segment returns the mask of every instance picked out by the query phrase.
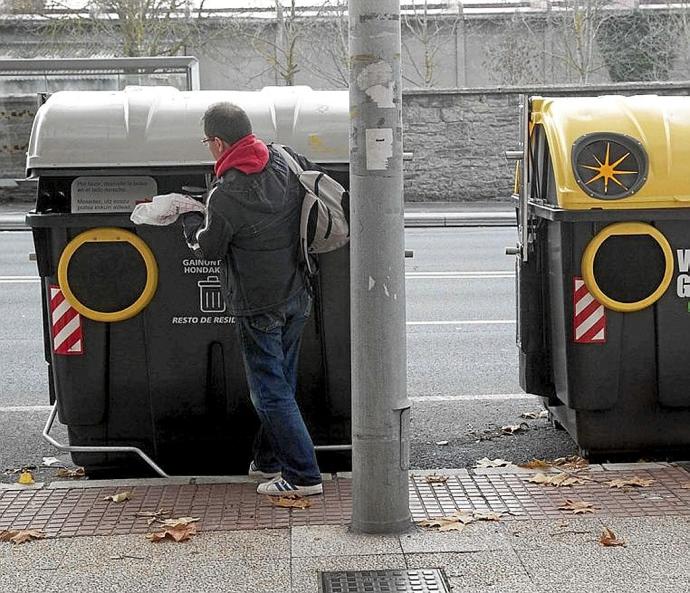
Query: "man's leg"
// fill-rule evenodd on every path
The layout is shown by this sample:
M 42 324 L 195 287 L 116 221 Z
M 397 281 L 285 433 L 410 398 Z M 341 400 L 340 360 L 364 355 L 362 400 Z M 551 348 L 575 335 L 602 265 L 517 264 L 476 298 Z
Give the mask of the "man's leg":
M 285 355 L 283 339 L 286 334 L 300 336 L 306 317 L 289 313 L 285 315 L 266 314 L 237 319 L 252 400 L 261 421 L 264 432 L 269 439 L 282 468 L 283 477 L 293 485 L 304 486 L 320 483 L 321 479 L 316 460 L 312 441 L 295 400 L 291 378 L 286 377 L 284 365 Z

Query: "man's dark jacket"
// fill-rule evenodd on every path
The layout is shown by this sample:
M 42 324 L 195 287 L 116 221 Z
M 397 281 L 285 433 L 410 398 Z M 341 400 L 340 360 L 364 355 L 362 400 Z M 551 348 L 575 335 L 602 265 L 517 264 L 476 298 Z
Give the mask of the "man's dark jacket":
M 248 316 L 275 309 L 306 288 L 308 281 L 300 259 L 299 244 L 299 222 L 304 189 L 283 159 L 273 148 L 269 147 L 269 162 L 260 173 L 246 174 L 236 169 L 230 169 L 217 180 L 207 196 L 205 217 L 187 214 L 184 219 L 185 235 L 189 246 L 200 258 L 220 261 L 226 301 L 229 314 L 237 316 Z M 287 148 L 304 169 L 322 169 Z

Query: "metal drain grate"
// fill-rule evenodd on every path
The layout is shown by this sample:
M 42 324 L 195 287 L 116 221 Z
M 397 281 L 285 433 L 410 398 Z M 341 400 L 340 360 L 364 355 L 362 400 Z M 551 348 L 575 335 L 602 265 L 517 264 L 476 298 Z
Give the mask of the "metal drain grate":
M 445 575 L 441 569 L 418 569 L 414 570 L 388 570 L 322 572 L 320 593 L 450 593 Z

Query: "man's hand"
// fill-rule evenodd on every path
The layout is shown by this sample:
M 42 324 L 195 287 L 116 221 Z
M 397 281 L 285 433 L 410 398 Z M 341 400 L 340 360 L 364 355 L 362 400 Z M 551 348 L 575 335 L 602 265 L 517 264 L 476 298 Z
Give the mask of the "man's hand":
M 189 245 L 196 243 L 196 239 L 195 235 L 197 231 L 202 225 L 204 221 L 204 215 L 199 212 L 191 212 L 181 215 L 183 227 L 183 231 L 186 241 Z

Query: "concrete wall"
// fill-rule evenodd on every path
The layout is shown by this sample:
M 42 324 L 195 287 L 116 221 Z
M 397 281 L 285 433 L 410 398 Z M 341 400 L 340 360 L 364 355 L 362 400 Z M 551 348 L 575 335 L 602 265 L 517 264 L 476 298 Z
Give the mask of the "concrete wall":
M 520 93 L 548 96 L 573 96 L 611 94 L 675 94 L 690 95 L 690 82 L 670 84 L 634 84 L 582 87 L 547 86 L 535 88 L 406 91 L 403 97 L 404 149 L 414 154 L 413 160 L 405 162 L 405 200 L 410 201 L 453 201 L 508 200 L 512 190 L 514 165 L 505 160 L 504 152 L 518 147 L 518 107 Z M 35 98 L 30 95 L 0 98 L 0 180 L 24 176 L 24 156 L 35 111 Z M 6 197 L 14 194 L 5 190 Z
M 522 93 L 546 96 L 593 96 L 607 94 L 673 94 L 690 95 L 690 82 L 673 84 L 647 83 L 582 87 L 570 86 L 546 86 L 537 88 L 475 89 L 436 91 L 408 91 L 404 93 L 404 148 L 414 153 L 414 159 L 405 166 L 405 201 L 507 201 L 512 193 L 515 165 L 504 158 L 505 151 L 518 148 L 519 97 Z
M 21 95 L 5 97 L 0 96 L 0 199 L 5 198 L 23 199 L 29 196 L 33 189 L 33 185 L 19 184 L 13 180 L 25 177 L 25 167 L 26 153 L 33 120 L 35 115 L 37 102 L 34 95 Z
M 496 85 L 530 85 L 579 83 L 579 75 L 565 57 L 577 46 L 569 29 L 573 25 L 548 17 L 546 13 L 538 13 L 522 19 L 510 14 L 503 14 L 445 17 L 437 33 L 433 24 L 430 45 L 435 47 L 433 88 L 483 88 Z M 255 49 L 255 38 L 276 39 L 276 24 L 271 22 L 263 24 L 214 17 L 203 22 L 180 53 L 199 57 L 202 88 L 236 90 L 259 89 L 267 85 L 283 84 L 270 65 Z M 103 57 L 122 55 L 116 37 L 101 37 L 86 26 L 70 35 L 47 33 L 19 16 L 0 20 L 0 58 Z M 333 56 L 340 54 L 343 21 L 321 21 L 315 19 L 300 21 L 297 26 L 300 33 L 296 54 L 298 67 L 294 83 L 309 85 L 319 89 L 344 88 L 342 77 L 332 76 L 338 67 Z M 413 33 L 414 25 L 402 19 L 402 62 L 405 88 L 425 88 L 417 70 L 423 69 L 424 46 Z M 690 43 L 686 40 L 675 47 L 675 57 L 669 80 L 684 80 L 690 77 Z M 595 43 L 587 80 L 591 83 L 606 83 L 609 76 Z M 0 78 L 0 94 L 10 94 L 29 91 L 27 81 Z

